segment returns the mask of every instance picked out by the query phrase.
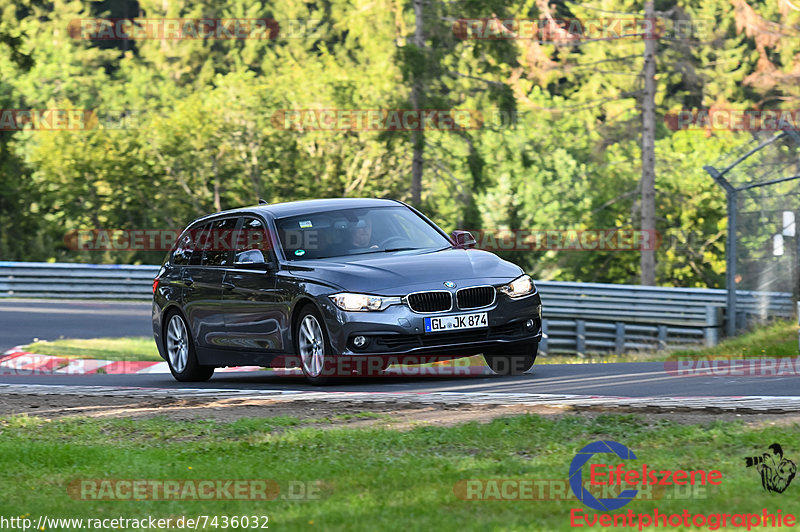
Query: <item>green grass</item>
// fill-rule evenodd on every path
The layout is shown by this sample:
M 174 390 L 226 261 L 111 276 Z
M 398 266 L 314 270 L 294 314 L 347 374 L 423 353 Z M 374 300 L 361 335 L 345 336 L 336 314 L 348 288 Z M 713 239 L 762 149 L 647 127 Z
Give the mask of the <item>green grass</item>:
M 656 469 L 719 470 L 723 476 L 722 486 L 707 488 L 703 498 L 635 500 L 621 510 L 675 512 L 726 512 L 795 511 L 800 484 L 791 486 L 782 496 L 763 492 L 756 471 L 744 468 L 744 456 L 761 455 L 772 442 L 781 442 L 789 459 L 800 460 L 800 431 L 797 426 L 772 425 L 756 429 L 740 423 L 710 422 L 706 425 L 683 425 L 667 421 L 649 423 L 633 415 L 603 415 L 593 418 L 568 416 L 558 419 L 527 415 L 499 419 L 487 424 L 470 423 L 451 427 L 422 426 L 406 432 L 381 428 L 323 430 L 297 426 L 301 421 L 288 417 L 239 420 L 235 422 L 147 420 L 74 418 L 51 422 L 24 416 L 5 417 L 0 424 L 0 515 L 42 515 L 68 517 L 168 517 L 200 515 L 268 515 L 270 528 L 281 530 L 569 530 L 569 512 L 573 507 L 592 512 L 577 501 L 466 501 L 455 496 L 453 487 L 460 481 L 475 479 L 565 479 L 576 451 L 593 440 L 610 439 L 627 445 L 638 457 L 636 464 L 626 463 L 631 468 L 644 462 Z M 71 480 L 106 479 L 274 479 L 283 490 L 292 482 L 309 482 L 322 487 L 318 500 L 226 501 L 75 501 L 65 490 Z
M 729 339 L 724 340 L 715 347 L 695 350 L 685 350 L 673 351 L 669 359 L 704 358 L 718 358 L 723 357 L 740 358 L 761 358 L 798 357 L 798 325 L 791 321 L 780 321 L 764 326 L 758 326 L 748 333 Z
M 590 354 L 583 358 L 565 355 L 543 356 L 537 358 L 536 364 L 575 364 L 598 363 L 662 361 L 681 359 L 722 358 L 759 358 L 798 357 L 798 325 L 793 321 L 778 321 L 767 325 L 758 326 L 739 336 L 724 340 L 714 347 L 665 351 L 633 352 L 618 354 Z
M 61 339 L 53 341 L 43 341 L 35 342 L 24 347 L 25 351 L 44 355 L 48 355 L 79 358 L 84 359 L 139 361 L 163 361 L 159 355 L 153 337 L 124 337 L 122 338 L 68 339 Z
M 645 352 L 635 352 L 616 354 L 606 354 L 590 353 L 583 357 L 579 357 L 574 355 L 561 355 L 539 356 L 536 360 L 536 365 L 545 364 L 597 364 L 654 361 L 665 361 L 670 353 L 659 351 L 647 351 Z

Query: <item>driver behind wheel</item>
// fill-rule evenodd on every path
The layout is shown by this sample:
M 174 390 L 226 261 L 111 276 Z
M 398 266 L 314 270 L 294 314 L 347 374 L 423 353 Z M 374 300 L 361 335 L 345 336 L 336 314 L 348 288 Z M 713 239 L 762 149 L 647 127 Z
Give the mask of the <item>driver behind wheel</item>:
M 379 248 L 377 244 L 371 244 L 372 236 L 372 221 L 368 218 L 362 218 L 352 227 L 351 231 L 350 240 L 351 248 L 356 249 L 365 249 L 363 248 L 375 249 Z

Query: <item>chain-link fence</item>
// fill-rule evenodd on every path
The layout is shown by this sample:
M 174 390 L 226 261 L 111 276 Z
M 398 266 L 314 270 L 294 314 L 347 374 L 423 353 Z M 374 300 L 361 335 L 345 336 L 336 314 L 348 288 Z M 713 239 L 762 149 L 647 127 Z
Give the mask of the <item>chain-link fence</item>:
M 770 308 L 781 293 L 791 293 L 796 302 L 800 293 L 800 178 L 800 135 L 797 131 L 753 132 L 740 146 L 705 168 L 727 193 L 729 222 L 726 256 L 727 261 L 726 286 L 729 291 L 727 316 L 736 315 L 736 320 L 726 319 L 727 335 L 733 335 L 737 329 L 754 320 L 763 321 L 771 316 Z M 736 290 L 758 291 L 760 304 L 755 312 L 736 312 Z

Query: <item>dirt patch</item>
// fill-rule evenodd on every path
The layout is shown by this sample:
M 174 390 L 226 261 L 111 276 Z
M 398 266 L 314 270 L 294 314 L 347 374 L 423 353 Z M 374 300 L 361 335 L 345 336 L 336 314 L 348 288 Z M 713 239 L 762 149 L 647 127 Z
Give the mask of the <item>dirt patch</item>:
M 377 404 L 294 400 L 289 402 L 258 398 L 196 399 L 138 399 L 119 397 L 0 394 L 0 416 L 17 415 L 22 414 L 50 419 L 71 417 L 112 418 L 148 418 L 160 416 L 173 420 L 210 420 L 229 422 L 242 418 L 288 416 L 296 417 L 315 427 L 386 427 L 403 430 L 422 425 L 448 426 L 466 422 L 488 422 L 498 417 L 528 413 L 556 417 L 571 415 L 590 418 L 609 413 L 625 413 L 624 409 L 615 408 L 607 411 L 554 406 L 496 405 L 391 404 Z M 644 423 L 652 424 L 665 419 L 684 424 L 697 424 L 715 421 L 739 421 L 755 426 L 800 424 L 800 414 L 747 414 L 691 412 L 661 412 L 638 409 L 634 412 Z

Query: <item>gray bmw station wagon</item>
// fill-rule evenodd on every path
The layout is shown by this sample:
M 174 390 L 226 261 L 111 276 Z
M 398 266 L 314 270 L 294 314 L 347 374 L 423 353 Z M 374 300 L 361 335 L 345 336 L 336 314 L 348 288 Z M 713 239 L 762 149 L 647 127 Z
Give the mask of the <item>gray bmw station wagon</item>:
M 180 381 L 207 381 L 217 367 L 252 365 L 268 367 L 299 367 L 312 384 L 326 384 L 333 378 L 354 375 L 379 375 L 389 364 L 419 364 L 480 354 L 497 374 L 520 374 L 533 367 L 541 334 L 541 301 L 533 281 L 521 268 L 486 251 L 474 249 L 475 240 L 467 231 L 454 231 L 450 236 L 416 209 L 395 200 L 350 198 L 302 201 L 250 207 L 217 213 L 193 221 L 177 240 L 154 281 L 152 323 L 155 340 L 174 377 Z

